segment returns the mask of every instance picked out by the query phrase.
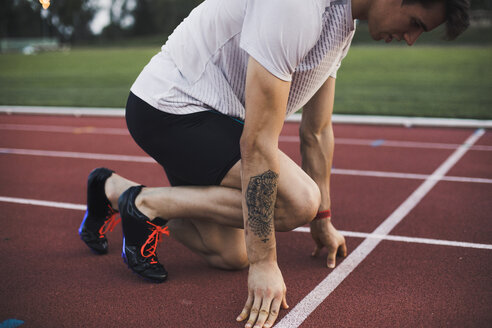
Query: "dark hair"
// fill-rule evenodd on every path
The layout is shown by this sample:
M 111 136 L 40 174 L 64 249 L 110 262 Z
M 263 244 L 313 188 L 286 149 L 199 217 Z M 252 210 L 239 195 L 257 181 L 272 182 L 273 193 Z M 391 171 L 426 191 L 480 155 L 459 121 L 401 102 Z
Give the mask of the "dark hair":
M 402 0 L 402 5 L 408 4 L 417 3 L 421 4 L 424 8 L 429 8 L 437 2 L 445 1 L 446 15 L 446 31 L 445 40 L 454 40 L 469 27 L 469 15 L 468 11 L 470 7 L 470 0 Z

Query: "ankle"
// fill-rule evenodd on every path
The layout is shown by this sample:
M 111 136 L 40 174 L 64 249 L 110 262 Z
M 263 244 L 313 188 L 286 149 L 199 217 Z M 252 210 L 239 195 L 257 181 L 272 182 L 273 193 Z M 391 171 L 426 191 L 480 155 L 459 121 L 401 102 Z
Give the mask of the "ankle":
M 151 205 L 151 195 L 148 190 L 147 188 L 144 188 L 136 198 L 135 201 L 135 205 L 139 211 L 151 220 L 151 221 L 155 219 L 158 215 Z
M 118 199 L 121 193 L 118 193 L 117 190 L 116 186 L 115 181 L 117 178 L 114 173 L 105 181 L 104 191 L 106 196 L 111 205 L 114 210 L 118 210 Z

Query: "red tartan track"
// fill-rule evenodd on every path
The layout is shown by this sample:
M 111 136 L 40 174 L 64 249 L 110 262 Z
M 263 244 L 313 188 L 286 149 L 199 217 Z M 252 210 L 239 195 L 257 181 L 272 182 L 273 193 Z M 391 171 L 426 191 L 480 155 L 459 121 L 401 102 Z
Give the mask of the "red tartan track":
M 246 299 L 247 270 L 233 272 L 217 270 L 207 266 L 203 260 L 171 238 L 164 238 L 158 249 L 159 258 L 170 273 L 169 280 L 162 284 L 152 284 L 142 280 L 128 270 L 121 260 L 121 226 L 109 235 L 110 253 L 104 256 L 93 255 L 78 237 L 77 230 L 84 213 L 86 176 L 94 167 L 107 166 L 128 178 L 150 186 L 167 186 L 168 182 L 160 166 L 147 160 L 127 132 L 123 118 L 10 115 L 0 115 L 0 328 L 11 318 L 23 321 L 22 327 L 244 327 L 235 321 Z M 300 311 L 305 317 L 299 327 L 492 327 L 492 131 L 485 131 L 472 145 L 463 148 L 464 153 L 420 200 L 416 201 L 386 237 L 357 264 L 349 270 L 331 292 L 325 292 L 319 305 L 308 312 Z M 482 132 L 468 129 L 335 125 L 335 133 L 337 140 L 332 181 L 333 222 L 345 234 L 350 257 L 338 260 L 337 265 L 345 269 L 358 255 L 357 246 L 374 239 L 353 233 L 372 233 L 421 186 L 469 137 Z M 309 257 L 314 245 L 308 232 L 277 233 L 278 260 L 287 286 L 290 309 L 281 311 L 280 321 L 326 277 L 331 281 L 342 274 L 324 267 L 326 252 L 319 258 Z M 298 123 L 286 123 L 279 147 L 299 164 Z M 76 205 L 73 209 L 19 203 L 25 199 Z M 89 154 L 106 154 L 136 156 L 131 158 L 95 159 Z M 298 327 L 286 319 L 276 327 Z

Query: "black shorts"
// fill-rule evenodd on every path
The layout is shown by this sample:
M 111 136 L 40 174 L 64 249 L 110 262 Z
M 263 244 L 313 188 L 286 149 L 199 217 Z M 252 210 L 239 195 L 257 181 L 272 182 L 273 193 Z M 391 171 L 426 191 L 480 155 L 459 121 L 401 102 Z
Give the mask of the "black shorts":
M 240 150 L 239 143 L 243 128 L 243 124 L 241 121 L 215 111 L 207 111 L 183 115 L 178 115 L 166 113 L 151 106 L 130 92 L 126 108 L 126 122 L 131 135 L 138 145 L 164 168 L 169 181 L 173 186 L 182 185 L 219 185 L 227 173 L 240 159 Z

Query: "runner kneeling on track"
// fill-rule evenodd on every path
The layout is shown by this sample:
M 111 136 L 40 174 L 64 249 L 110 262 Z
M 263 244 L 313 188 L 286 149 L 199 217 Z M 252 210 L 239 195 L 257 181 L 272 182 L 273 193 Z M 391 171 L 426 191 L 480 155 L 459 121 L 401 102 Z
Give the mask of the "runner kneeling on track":
M 123 256 L 129 267 L 140 276 L 155 282 L 163 282 L 168 274 L 154 253 L 160 233 L 168 233 L 202 257 L 212 266 L 224 269 L 240 269 L 249 266 L 247 301 L 237 321 L 248 319 L 246 327 L 271 327 L 278 316 L 280 307 L 287 308 L 286 287 L 276 259 L 275 231 L 288 231 L 308 223 L 315 243 L 314 256 L 325 246 L 328 250 L 327 266 L 333 269 L 336 255 L 346 256 L 345 238 L 335 229 L 330 219 L 330 179 L 334 142 L 331 118 L 333 108 L 336 73 L 349 48 L 354 32 L 354 19 L 367 19 L 372 39 L 389 42 L 395 38 L 413 44 L 421 34 L 447 21 L 447 37 L 452 40 L 468 26 L 468 0 L 411 1 L 407 0 L 251 0 L 205 0 L 176 29 L 158 54 L 153 57 L 132 86 L 126 109 L 127 127 L 138 145 L 164 168 L 172 187 L 147 188 L 103 168 L 96 169 L 88 177 L 88 210 L 79 230 L 82 240 L 97 253 L 106 253 L 108 247 L 105 234 L 116 222 L 109 219 L 116 210 L 121 214 L 124 236 Z M 278 141 L 285 117 L 304 107 L 300 129 L 302 169 L 278 148 Z

